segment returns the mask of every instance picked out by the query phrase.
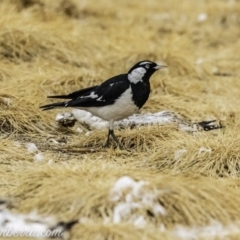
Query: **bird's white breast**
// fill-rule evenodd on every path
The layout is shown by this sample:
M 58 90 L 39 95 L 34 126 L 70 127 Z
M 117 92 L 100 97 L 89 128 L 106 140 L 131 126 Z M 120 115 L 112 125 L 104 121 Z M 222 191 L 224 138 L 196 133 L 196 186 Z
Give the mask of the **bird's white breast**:
M 115 102 L 115 103 L 110 105 L 99 107 L 94 107 L 80 108 L 87 111 L 88 111 L 94 115 L 99 117 L 107 121 L 112 120 L 114 121 L 123 119 L 137 112 L 138 108 L 134 103 L 132 99 L 132 90 L 130 86 Z
M 146 69 L 142 67 L 138 67 L 140 68 L 137 68 L 131 71 L 128 75 L 128 79 L 131 83 L 138 84 L 136 83 L 141 82 L 143 81 L 142 79 L 146 72 Z

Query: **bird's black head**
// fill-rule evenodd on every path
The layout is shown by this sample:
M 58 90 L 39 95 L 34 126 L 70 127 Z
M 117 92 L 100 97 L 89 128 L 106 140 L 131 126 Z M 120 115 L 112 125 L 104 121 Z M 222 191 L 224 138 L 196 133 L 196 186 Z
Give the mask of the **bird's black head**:
M 148 60 L 143 60 L 145 61 L 141 61 L 136 64 L 129 70 L 128 75 L 128 79 L 131 83 L 136 84 L 139 82 L 148 81 L 150 81 L 149 80 L 153 73 L 159 69 L 167 67 L 166 65 L 159 65 L 153 62 Z

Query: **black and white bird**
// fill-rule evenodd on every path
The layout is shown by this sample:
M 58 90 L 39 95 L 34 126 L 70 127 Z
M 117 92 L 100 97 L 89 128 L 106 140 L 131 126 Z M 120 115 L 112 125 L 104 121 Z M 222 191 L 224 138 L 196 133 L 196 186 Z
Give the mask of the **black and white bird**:
M 167 66 L 163 65 L 159 65 L 151 61 L 145 60 L 137 63 L 127 73 L 118 75 L 111 78 L 99 85 L 79 90 L 66 95 L 52 96 L 48 96 L 48 98 L 71 99 L 71 100 L 46 105 L 39 107 L 44 110 L 48 110 L 56 108 L 62 108 L 69 107 L 81 109 L 89 112 L 93 115 L 99 117 L 104 120 L 109 121 L 109 128 L 107 140 L 104 146 L 109 146 L 110 135 L 121 149 L 123 148 L 114 134 L 114 122 L 126 118 L 135 113 L 145 104 L 148 99 L 150 92 L 150 78 L 154 72 Z

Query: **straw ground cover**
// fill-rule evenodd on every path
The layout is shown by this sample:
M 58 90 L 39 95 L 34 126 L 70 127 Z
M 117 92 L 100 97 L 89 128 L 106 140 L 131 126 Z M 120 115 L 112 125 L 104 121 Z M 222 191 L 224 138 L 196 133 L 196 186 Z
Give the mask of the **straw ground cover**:
M 173 1 L 140 1 L 97 1 L 3 0 L 0 4 L 0 122 L 1 129 L 0 160 L 0 197 L 13 200 L 14 211 L 24 213 L 37 209 L 44 216 L 54 215 L 61 221 L 80 219 L 70 232 L 71 239 L 178 239 L 181 234 L 174 234 L 177 225 L 201 228 L 210 224 L 214 220 L 226 227 L 232 224 L 239 225 L 240 208 L 238 202 L 240 196 L 239 183 L 239 143 L 240 59 L 238 55 L 240 44 L 238 40 L 240 36 L 240 7 L 238 1 Z M 167 63 L 168 70 L 156 73 L 151 80 L 152 92 L 149 100 L 141 112 L 155 112 L 166 110 L 178 112 L 193 121 L 216 119 L 224 123 L 225 129 L 189 134 L 181 131 L 175 126 L 148 126 L 117 131 L 120 141 L 129 151 L 122 151 L 113 147 L 107 149 L 101 148 L 107 133 L 107 129 L 91 131 L 78 123 L 73 128 L 65 129 L 58 126 L 55 121 L 55 115 L 62 110 L 43 112 L 38 107 L 48 102 L 46 95 L 62 94 L 100 83 L 111 76 L 127 71 L 135 62 L 146 59 Z M 123 190 L 118 200 L 112 201 L 110 195 L 115 182 L 124 176 L 129 176 L 136 186 L 142 186 L 139 191 L 140 196 L 151 196 L 147 204 L 142 202 L 141 197 L 134 195 L 132 201 L 139 203 L 130 208 L 124 200 L 130 193 L 131 187 Z M 236 229 L 226 234 L 225 239 L 239 239 L 240 233 Z M 27 147 L 29 143 L 34 143 L 38 149 L 31 152 Z M 153 205 L 165 210 L 155 213 Z M 209 235 L 200 235 L 200 239 L 210 239 Z M 118 213 L 119 206 L 126 206 Z M 218 235 L 213 235 L 212 239 L 216 239 Z

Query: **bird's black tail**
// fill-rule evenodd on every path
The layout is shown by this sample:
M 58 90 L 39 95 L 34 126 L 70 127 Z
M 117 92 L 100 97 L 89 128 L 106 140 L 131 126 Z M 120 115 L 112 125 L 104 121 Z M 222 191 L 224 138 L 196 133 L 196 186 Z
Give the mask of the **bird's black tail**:
M 56 95 L 54 96 L 47 96 L 47 98 L 55 98 L 62 99 L 60 98 L 65 99 L 72 98 L 67 95 Z
M 57 108 L 61 108 L 66 106 L 66 102 L 58 102 L 60 103 L 55 103 L 42 106 L 39 107 L 42 108 L 43 111 L 52 109 Z

